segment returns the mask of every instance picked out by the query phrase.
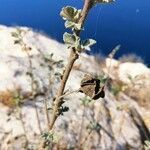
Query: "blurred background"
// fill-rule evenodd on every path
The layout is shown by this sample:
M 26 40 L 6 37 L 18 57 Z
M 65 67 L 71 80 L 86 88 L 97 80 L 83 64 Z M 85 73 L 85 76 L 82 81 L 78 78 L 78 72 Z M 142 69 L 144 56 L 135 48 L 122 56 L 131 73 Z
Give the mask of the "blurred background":
M 63 34 L 66 30 L 64 26 L 64 22 L 59 14 L 63 6 L 71 5 L 78 8 L 82 8 L 83 0 L 0 0 L 0 97 L 0 150 L 37 150 L 41 144 L 41 136 L 44 140 L 44 143 L 48 143 L 51 149 L 76 149 L 109 150 L 137 150 L 150 149 L 150 69 L 146 65 L 150 66 L 150 0 L 118 0 L 114 3 L 106 5 L 97 5 L 89 14 L 84 30 L 81 34 L 83 39 L 92 38 L 98 42 L 92 48 L 90 53 L 100 57 L 92 57 L 85 55 L 81 55 L 80 60 L 73 66 L 71 75 L 67 81 L 67 85 L 63 94 L 63 103 L 56 111 L 61 115 L 56 122 L 54 132 L 49 131 L 49 125 L 51 120 L 54 101 L 57 97 L 56 93 L 61 81 L 67 60 L 68 52 L 62 40 Z M 115 56 L 118 60 L 108 58 L 104 59 L 118 44 L 122 46 Z M 105 98 L 101 98 L 93 101 L 90 97 L 101 95 L 105 91 Z M 25 26 L 34 29 L 29 31 L 28 28 L 16 28 L 16 26 Z M 79 91 L 79 89 L 85 93 L 73 92 L 71 91 Z M 145 62 L 145 64 L 136 62 Z M 93 74 L 89 76 L 84 74 Z M 15 26 L 13 27 L 5 27 L 7 26 Z
M 119 44 L 121 45 L 121 50 L 117 53 L 116 57 L 119 57 L 124 54 L 134 53 L 141 57 L 149 67 L 150 63 L 150 27 L 150 0 L 117 0 L 116 2 L 110 5 L 99 5 L 94 8 L 89 15 L 86 23 L 85 30 L 82 34 L 83 38 L 93 38 L 97 40 L 97 44 L 92 48 L 92 53 L 107 56 L 114 47 Z M 65 31 L 64 22 L 59 15 L 59 13 L 62 7 L 68 5 L 74 6 L 81 9 L 83 1 L 81 0 L 31 0 L 0 0 L 0 24 L 10 26 L 25 26 L 30 27 L 36 30 L 43 32 L 54 39 L 59 40 L 57 41 L 62 42 L 62 36 Z

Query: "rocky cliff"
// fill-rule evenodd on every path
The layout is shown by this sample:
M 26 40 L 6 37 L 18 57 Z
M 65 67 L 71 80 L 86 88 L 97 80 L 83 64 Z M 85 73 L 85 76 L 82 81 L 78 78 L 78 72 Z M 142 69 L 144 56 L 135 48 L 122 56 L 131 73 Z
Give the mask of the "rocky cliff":
M 57 144 L 54 144 L 55 149 L 78 149 L 82 147 L 82 149 L 92 150 L 124 150 L 129 149 L 138 150 L 142 150 L 145 141 L 150 139 L 150 135 L 149 131 L 150 127 L 150 113 L 149 109 L 150 99 L 150 69 L 141 63 L 126 62 L 122 63 L 116 60 L 106 59 L 102 62 L 96 60 L 94 56 L 89 56 L 85 54 L 81 54 L 79 59 L 74 66 L 66 86 L 66 91 L 77 91 L 80 87 L 81 80 L 85 74 L 92 74 L 102 80 L 106 75 L 110 77 L 108 84 L 105 90 L 105 98 L 96 100 L 91 100 L 82 93 L 75 92 L 63 98 L 66 100 L 65 106 L 69 107 L 69 111 L 60 116 L 56 123 L 55 131 Z M 67 62 L 69 51 L 66 46 L 44 35 L 25 27 L 20 28 L 12 27 L 0 26 L 0 149 L 5 150 L 38 149 L 38 145 L 41 139 L 41 134 L 46 131 L 48 118 L 46 117 L 45 104 L 50 108 L 52 102 L 60 81 L 60 77 Z M 51 113 L 49 109 L 49 117 Z M 17 34 L 20 34 L 19 38 Z

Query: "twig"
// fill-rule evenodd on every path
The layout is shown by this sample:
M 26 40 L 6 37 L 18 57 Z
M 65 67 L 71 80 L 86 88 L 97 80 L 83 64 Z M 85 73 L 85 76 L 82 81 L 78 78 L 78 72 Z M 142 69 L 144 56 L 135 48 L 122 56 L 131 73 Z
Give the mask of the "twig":
M 27 48 L 26 44 L 24 44 L 23 47 L 28 57 L 29 61 L 29 67 L 30 71 L 29 74 L 30 72 L 31 83 L 31 87 L 32 95 L 31 95 L 33 99 L 33 103 L 35 110 L 37 120 L 38 124 L 38 129 L 39 127 L 40 134 L 42 134 L 42 129 L 40 123 L 40 119 L 38 118 L 40 118 L 38 113 L 38 109 L 36 103 L 36 101 L 34 99 L 36 93 L 34 87 L 34 80 L 32 68 L 32 63 L 30 55 L 28 51 L 28 46 Z
M 44 98 L 44 108 L 46 116 L 47 126 L 49 129 L 49 124 L 50 122 L 48 110 L 47 103 L 47 98 Z
M 112 60 L 114 57 L 117 51 L 120 49 L 121 45 L 117 45 L 111 52 L 108 56 L 108 57 L 110 60 L 108 70 L 108 74 L 107 72 L 108 76 L 107 74 L 107 79 L 104 86 L 106 86 L 110 78 L 109 76 L 111 71 L 111 66 L 112 68 L 111 64 L 112 66 Z
M 21 109 L 21 107 L 19 106 L 17 107 L 19 114 L 19 118 L 21 122 L 24 133 L 26 142 L 25 144 L 25 148 L 27 148 L 29 143 L 28 136 L 27 138 L 27 133 L 25 128 L 25 124 L 24 123 L 22 114 Z
M 82 149 L 82 146 L 85 145 L 85 144 L 91 135 L 93 130 L 91 129 L 88 133 L 86 137 L 84 139 L 80 145 L 80 149 Z
M 59 99 L 65 98 L 64 97 L 76 92 L 80 91 L 78 90 L 73 90 L 75 91 L 71 91 L 66 93 L 59 97 Z

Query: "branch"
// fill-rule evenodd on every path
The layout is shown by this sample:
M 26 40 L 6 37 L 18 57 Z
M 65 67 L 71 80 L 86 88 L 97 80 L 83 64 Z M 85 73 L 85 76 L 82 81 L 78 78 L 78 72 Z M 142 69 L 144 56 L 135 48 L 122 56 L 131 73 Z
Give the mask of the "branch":
M 52 129 L 56 120 L 58 116 L 58 112 L 59 108 L 62 104 L 63 99 L 61 98 L 60 98 L 63 94 L 66 84 L 67 81 L 73 66 L 75 61 L 78 59 L 79 55 L 77 52 L 78 51 L 74 48 L 72 48 L 71 51 L 67 66 L 61 81 L 60 86 L 58 90 L 54 104 L 52 117 L 51 122 L 49 128 L 49 130 L 53 130 Z M 86 19 L 88 13 L 91 8 L 92 8 L 93 4 L 93 0 L 85 0 L 84 3 L 84 4 L 79 22 L 81 25 L 82 27 Z M 76 33 L 79 37 L 81 31 L 79 30 L 80 31 L 76 31 Z

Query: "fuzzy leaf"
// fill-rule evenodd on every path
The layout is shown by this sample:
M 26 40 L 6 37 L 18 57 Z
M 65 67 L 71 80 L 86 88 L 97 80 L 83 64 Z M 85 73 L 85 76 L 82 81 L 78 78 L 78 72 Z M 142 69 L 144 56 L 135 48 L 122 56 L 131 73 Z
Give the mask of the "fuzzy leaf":
M 79 52 L 83 51 L 82 50 L 80 39 L 81 38 L 75 35 L 71 34 L 70 34 L 66 32 L 65 32 L 63 36 L 63 39 L 66 45 L 68 45 L 69 49 L 71 47 L 73 47 Z
M 68 28 L 72 28 L 77 30 L 81 30 L 81 24 L 72 22 L 73 21 L 68 21 L 68 19 L 65 23 L 65 27 Z
M 74 25 L 75 23 L 71 21 L 67 21 L 66 20 L 65 25 L 66 28 L 70 28 L 74 27 Z
M 75 29 L 77 30 L 81 30 L 82 28 L 82 27 L 81 23 L 76 23 L 74 26 Z
M 65 20 L 71 21 L 75 23 L 77 23 L 81 15 L 81 10 L 77 10 L 76 8 L 69 6 L 65 6 L 67 7 L 63 7 L 61 12 L 60 13 L 60 14 L 63 18 Z
M 66 31 L 63 35 L 63 39 L 65 43 L 66 44 L 71 46 L 72 44 L 73 46 L 76 41 L 76 39 L 75 35 L 67 33 Z
M 96 43 L 96 41 L 92 39 L 88 39 L 81 42 L 83 43 L 81 44 L 83 49 L 90 50 L 90 47 Z

